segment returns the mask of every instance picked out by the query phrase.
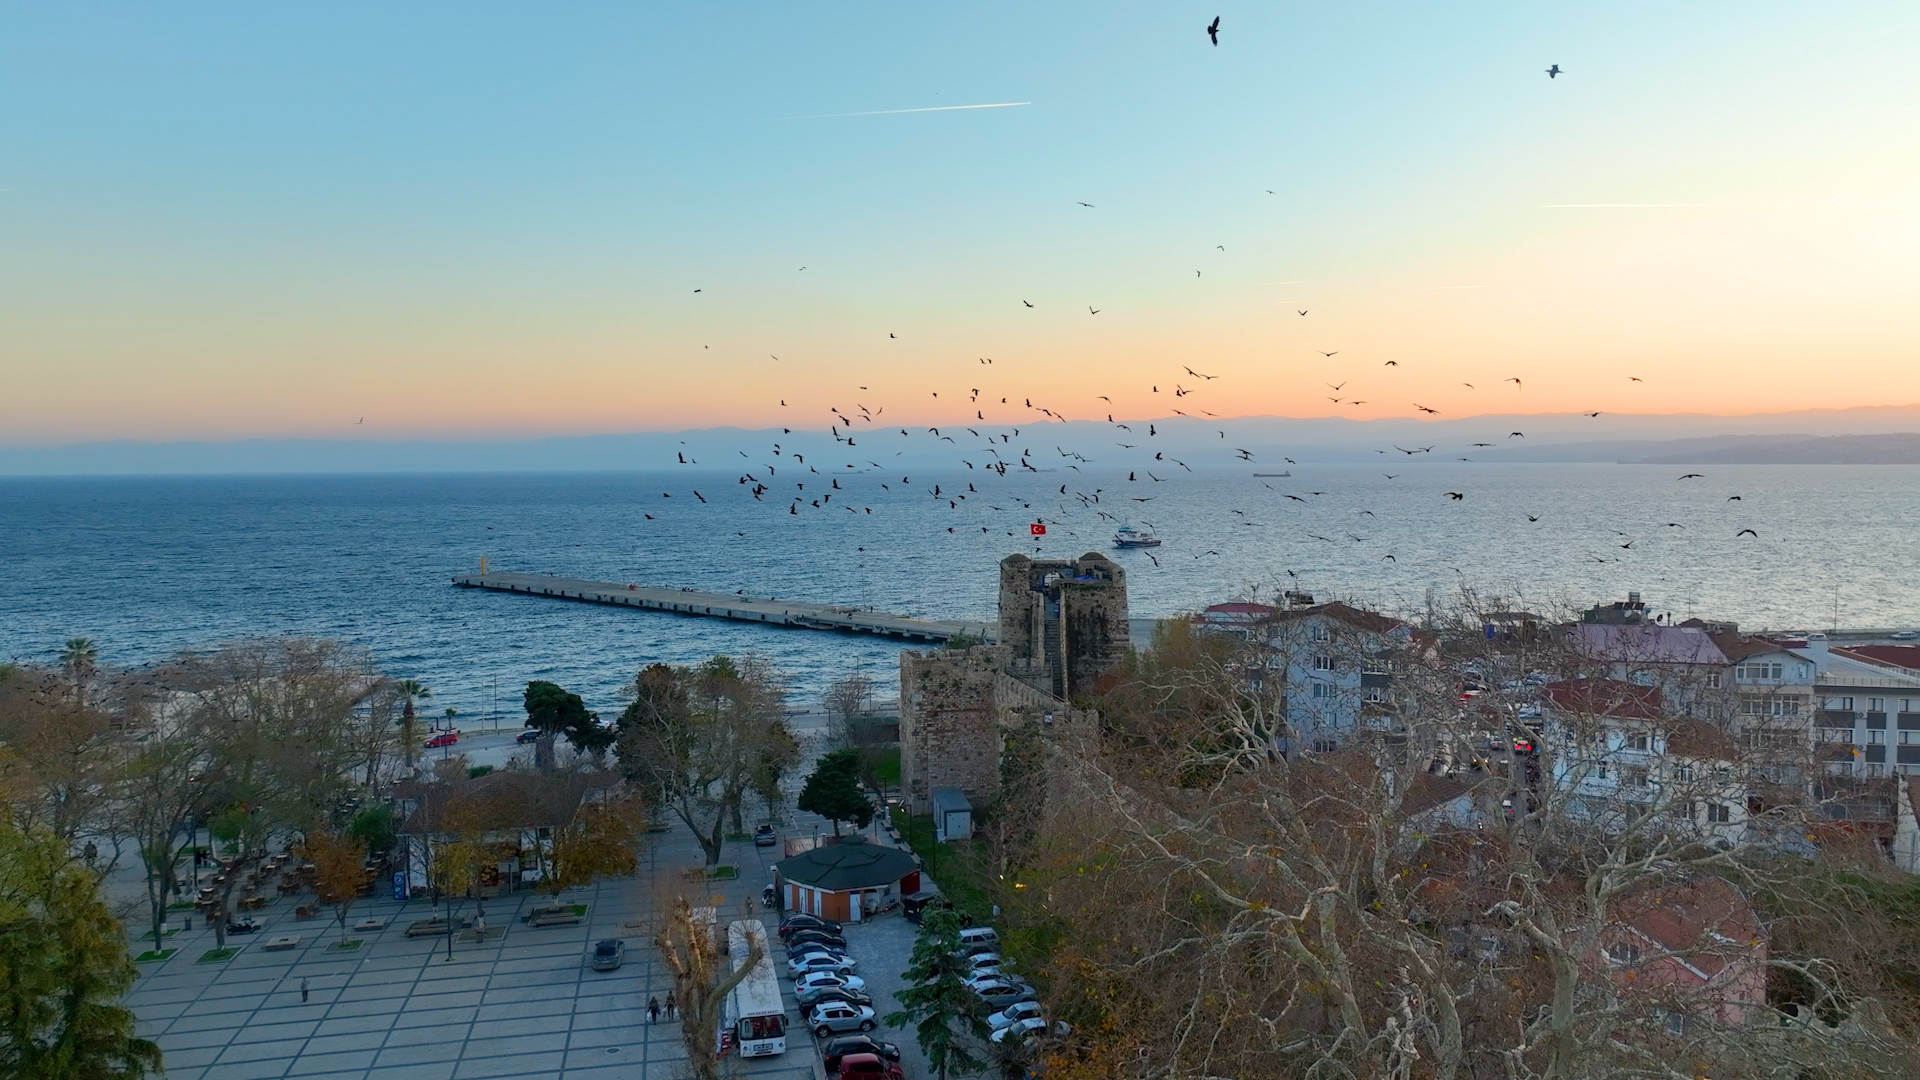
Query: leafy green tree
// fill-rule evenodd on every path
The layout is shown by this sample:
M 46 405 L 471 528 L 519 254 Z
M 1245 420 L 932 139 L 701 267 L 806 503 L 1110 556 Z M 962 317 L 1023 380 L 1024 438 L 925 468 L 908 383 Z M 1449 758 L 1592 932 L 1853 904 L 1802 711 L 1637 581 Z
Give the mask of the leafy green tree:
M 894 994 L 904 1008 L 883 1018 L 890 1027 L 915 1026 L 916 1040 L 940 1079 L 946 1080 L 951 1072 L 970 1073 L 987 1063 L 973 1053 L 975 1045 L 985 1042 L 990 1032 L 983 1002 L 966 983 L 967 968 L 960 952 L 960 920 L 952 910 L 928 908 L 903 978 L 911 985 Z
M 859 782 L 862 759 L 861 751 L 853 748 L 846 748 L 823 755 L 806 781 L 798 800 L 798 808 L 833 820 L 837 836 L 841 821 L 851 822 L 856 828 L 865 828 L 874 817 L 874 810 Z
M 69 861 L 60 839 L 44 832 L 23 832 L 0 817 L 0 1074 L 14 1080 L 136 1080 L 161 1069 L 162 1055 L 156 1043 L 135 1036 L 135 1017 L 118 1002 L 137 977 L 121 928 L 99 895 L 99 879 L 84 867 Z
M 347 825 L 346 834 L 361 843 L 368 851 L 381 852 L 390 850 L 397 840 L 396 824 L 392 808 L 385 803 L 365 808 L 357 813 Z
M 600 724 L 597 715 L 586 708 L 581 697 L 552 682 L 538 680 L 529 682 L 522 699 L 528 716 L 525 726 L 538 729 L 544 737 L 564 736 L 575 749 L 590 752 L 603 751 L 613 745 L 616 735 L 614 731 Z
M 62 667 L 66 670 L 76 689 L 83 689 L 97 671 L 98 648 L 91 638 L 76 637 L 68 640 L 62 649 L 61 658 Z

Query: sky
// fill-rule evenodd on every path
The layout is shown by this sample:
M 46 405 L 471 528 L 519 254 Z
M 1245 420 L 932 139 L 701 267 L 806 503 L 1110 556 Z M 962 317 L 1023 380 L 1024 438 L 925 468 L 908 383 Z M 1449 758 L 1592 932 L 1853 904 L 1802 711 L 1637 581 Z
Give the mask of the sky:
M 1075 419 L 1169 414 L 1383 417 L 1577 411 L 1731 413 L 1920 402 L 1920 90 L 1911 76 L 1920 16 L 1914 3 L 1529 3 L 1198 6 L 1124 1 L 1095 4 L 630 4 L 0 5 L 0 444 L 30 446 L 102 439 L 441 438 L 807 424 L 865 405 L 904 423 L 973 419 L 972 389 L 1014 420 L 1027 400 Z

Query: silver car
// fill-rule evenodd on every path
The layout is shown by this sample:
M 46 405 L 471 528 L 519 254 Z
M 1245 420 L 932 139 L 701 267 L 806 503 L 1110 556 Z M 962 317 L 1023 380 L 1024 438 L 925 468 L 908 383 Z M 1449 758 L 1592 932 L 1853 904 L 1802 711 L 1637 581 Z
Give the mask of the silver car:
M 819 1038 L 825 1038 L 834 1033 L 855 1031 L 868 1032 L 875 1029 L 875 1013 L 873 1008 L 866 1006 L 855 1006 L 843 1003 L 835 1002 L 816 1005 L 808 1016 L 808 1025 Z
M 620 968 L 624 960 L 625 945 L 622 939 L 607 939 L 597 942 L 590 956 L 590 966 L 595 971 L 611 971 Z

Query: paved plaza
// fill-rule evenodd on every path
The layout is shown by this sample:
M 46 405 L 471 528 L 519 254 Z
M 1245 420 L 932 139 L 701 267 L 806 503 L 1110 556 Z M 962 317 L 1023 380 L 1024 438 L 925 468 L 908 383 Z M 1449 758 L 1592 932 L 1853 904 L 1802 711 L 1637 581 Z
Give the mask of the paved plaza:
M 228 940 L 242 950 L 224 963 L 197 963 L 215 941 L 203 924 L 168 939 L 180 952 L 164 963 L 148 963 L 128 999 L 144 1035 L 159 1041 L 171 1080 L 253 1080 L 294 1076 L 328 1080 L 474 1080 L 481 1078 L 540 1078 L 544 1080 L 679 1080 L 687 1074 L 678 1022 L 647 1023 L 648 996 L 666 997 L 672 982 L 652 943 L 655 905 L 702 856 L 692 836 L 677 821 L 668 833 L 652 835 L 637 874 L 566 892 L 561 899 L 589 907 L 581 926 L 533 929 L 518 919 L 523 910 L 549 901 L 545 893 L 522 892 L 486 903 L 486 925 L 505 934 L 484 942 L 455 940 L 450 961 L 445 937 L 406 938 L 406 926 L 434 912 L 425 901 L 363 900 L 350 911 L 349 924 L 371 916 L 388 920 L 380 932 L 349 932 L 364 944 L 344 954 L 328 947 L 341 938 L 337 924 L 325 918 L 295 921 L 292 900 L 282 898 L 259 914 L 263 930 Z M 911 947 L 912 929 L 896 912 L 869 926 L 848 926 L 849 945 L 871 986 L 879 1014 L 898 1008 L 891 995 Z M 736 912 L 768 882 L 781 848 L 729 842 L 722 861 L 740 867 L 738 880 L 689 885 L 727 912 Z M 728 1062 L 738 1075 L 769 1080 L 814 1080 L 824 1074 L 783 973 L 789 1018 L 788 1051 L 780 1057 Z M 593 942 L 611 936 L 627 940 L 626 964 L 615 972 L 593 972 L 584 961 Z M 911 1033 L 882 1027 L 875 1036 L 901 1043 L 909 1078 L 928 1075 Z M 790 811 L 782 835 L 830 831 L 819 819 Z M 298 935 L 298 948 L 266 951 L 262 944 L 280 935 Z M 760 913 L 771 929 L 775 913 Z M 456 914 L 473 914 L 469 901 Z

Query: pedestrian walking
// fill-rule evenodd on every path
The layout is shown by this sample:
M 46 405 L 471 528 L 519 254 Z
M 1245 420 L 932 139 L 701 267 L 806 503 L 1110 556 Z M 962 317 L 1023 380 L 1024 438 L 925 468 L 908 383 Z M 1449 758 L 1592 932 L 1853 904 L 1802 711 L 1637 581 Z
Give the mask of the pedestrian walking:
M 650 1024 L 657 1022 L 661 1007 L 657 996 L 650 996 L 647 1007 Z
M 301 979 L 300 989 L 301 999 L 303 1003 L 307 1003 L 309 999 L 309 982 L 307 976 Z
M 674 993 L 670 990 L 666 995 L 665 1004 L 665 1010 L 667 1015 L 670 1019 L 676 1017 L 676 1007 Z

